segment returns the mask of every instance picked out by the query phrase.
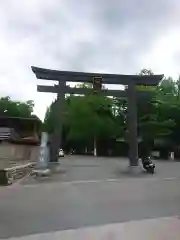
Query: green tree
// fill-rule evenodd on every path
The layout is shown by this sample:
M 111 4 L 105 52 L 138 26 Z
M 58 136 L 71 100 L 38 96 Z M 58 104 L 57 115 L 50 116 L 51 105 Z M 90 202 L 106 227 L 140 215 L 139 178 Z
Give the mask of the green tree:
M 66 98 L 65 103 L 64 109 L 63 128 L 66 133 L 66 141 L 70 141 L 81 142 L 88 144 L 92 143 L 93 141 L 96 149 L 96 141 L 101 138 L 115 138 L 120 135 L 122 131 L 122 127 L 119 123 L 118 120 L 113 113 L 113 99 L 105 97 L 101 95 L 92 94 L 87 96 L 74 96 L 72 95 Z M 54 126 L 56 124 L 54 103 L 53 102 L 47 110 L 44 122 L 44 129 L 49 132 L 53 132 Z
M 11 98 L 7 96 L 8 97 L 4 97 L 0 98 L 0 115 L 2 116 L 19 117 L 31 117 L 35 115 L 32 115 L 34 106 L 34 102 L 31 100 L 25 102 L 15 101 L 11 100 Z
M 173 125 L 172 131 L 169 137 L 171 141 L 175 144 L 179 145 L 180 143 L 180 77 L 176 80 L 174 80 L 170 77 L 164 79 L 158 87 L 157 99 L 157 103 L 159 107 L 159 114 L 162 118 L 169 119 L 174 122 L 174 127 Z
M 146 92 L 147 96 L 138 98 L 138 116 L 139 134 L 142 138 L 145 143 L 146 146 L 150 147 L 150 145 L 153 145 L 154 139 L 160 138 L 162 139 L 166 139 L 170 135 L 173 130 L 174 124 L 174 120 L 170 118 L 169 113 L 168 115 L 170 105 L 165 101 L 164 92 L 163 94 L 164 89 L 162 86 L 166 85 L 166 87 L 171 88 L 172 91 L 172 85 L 168 84 L 165 84 L 166 79 L 164 79 L 160 84 L 159 86 L 155 87 L 151 87 L 139 86 L 138 89 L 140 91 Z M 145 71 L 144 69 L 143 73 L 144 75 L 148 74 L 149 75 L 153 75 L 153 71 Z M 170 99 L 172 97 L 171 93 L 170 95 Z M 139 74 L 142 75 L 142 73 Z
M 74 87 L 77 88 L 88 88 L 93 89 L 93 84 L 91 83 L 82 83 L 78 84 Z M 104 85 L 102 85 L 102 89 L 106 89 Z
M 94 149 L 96 149 L 96 140 L 100 138 L 104 138 L 106 137 L 111 138 L 115 138 L 115 136 L 119 134 L 122 130 L 112 112 L 112 99 L 104 97 L 100 95 L 90 95 L 82 97 L 74 96 L 69 99 L 69 103 L 65 120 L 66 127 L 69 129 L 68 134 L 68 139 L 72 140 L 89 142 L 94 140 Z
M 144 75 L 154 75 L 153 71 L 150 69 L 143 68 L 140 72 L 139 75 L 143 76 Z
M 137 86 L 137 92 L 138 92 L 137 96 L 138 124 L 138 134 L 141 139 L 145 142 L 145 145 L 150 147 L 153 143 L 155 138 L 166 138 L 171 135 L 174 127 L 174 119 L 170 119 L 170 114 L 168 114 L 170 105 L 167 100 L 165 102 L 164 91 L 164 85 L 166 85 L 166 89 L 168 88 L 172 99 L 172 93 L 170 92 L 176 91 L 172 88 L 174 87 L 173 82 L 167 83 L 165 78 L 159 86 L 155 87 L 151 86 Z M 126 138 L 127 121 L 128 107 L 127 103 L 127 99 L 122 98 L 118 98 L 116 101 L 116 106 L 117 118 L 121 124 L 122 127 L 124 123 L 124 138 Z M 143 69 L 138 75 L 154 75 L 153 71 L 148 69 Z M 143 95 L 139 94 L 143 91 Z
M 69 99 L 70 103 L 67 110 L 66 120 L 66 124 L 68 124 L 70 128 L 69 135 L 70 138 L 81 139 L 92 137 L 97 136 L 95 137 L 102 136 L 113 136 L 116 132 L 118 128 L 114 129 L 116 124 L 116 120 L 112 113 L 112 100 L 108 98 L 102 96 L 96 95 L 89 95 L 91 96 L 79 97 L 78 96 L 74 97 L 74 96 Z
M 47 109 L 45 115 L 43 126 L 43 131 L 47 132 L 51 134 L 53 132 L 55 124 L 56 124 L 55 113 L 55 100 Z
M 147 91 L 147 96 L 145 96 L 139 97 L 138 102 L 138 112 L 139 132 L 140 134 L 143 139 L 148 139 L 152 141 L 153 139 L 169 135 L 172 131 L 173 121 L 168 119 L 165 113 L 164 103 L 160 101 L 157 95 L 157 90 L 152 88 L 150 88 L 150 90 L 147 89 L 142 91 L 145 92 Z M 164 111 L 161 110 L 164 109 Z

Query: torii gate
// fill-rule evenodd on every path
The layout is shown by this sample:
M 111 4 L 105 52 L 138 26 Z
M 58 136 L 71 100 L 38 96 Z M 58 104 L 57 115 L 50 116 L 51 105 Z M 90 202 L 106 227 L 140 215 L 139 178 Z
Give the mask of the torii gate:
M 65 93 L 78 94 L 83 94 L 85 95 L 93 91 L 92 89 L 78 88 L 71 88 L 68 86 L 66 86 L 66 82 L 74 82 L 93 83 L 94 79 L 102 78 L 102 84 L 119 84 L 128 86 L 126 90 L 108 90 L 100 89 L 101 93 L 107 96 L 127 97 L 128 101 L 128 130 L 129 152 L 129 158 L 130 166 L 138 166 L 138 146 L 137 123 L 137 94 L 136 85 L 141 85 L 154 86 L 158 84 L 162 79 L 164 75 L 142 75 L 144 76 L 136 75 L 108 74 L 94 73 L 75 72 L 69 71 L 62 71 L 40 68 L 36 67 L 32 67 L 32 71 L 36 74 L 37 79 L 50 80 L 58 81 L 58 85 L 50 86 L 41 85 L 37 85 L 37 92 L 44 92 L 57 93 L 57 98 L 56 105 L 57 109 L 56 114 L 56 119 L 58 123 L 55 126 L 51 144 L 52 149 L 51 158 L 51 162 L 56 162 L 58 158 L 58 150 L 61 145 L 62 141 L 62 123 L 61 121 L 63 113 L 63 108 L 65 96 Z M 138 92 L 138 94 L 147 94 L 142 92 Z

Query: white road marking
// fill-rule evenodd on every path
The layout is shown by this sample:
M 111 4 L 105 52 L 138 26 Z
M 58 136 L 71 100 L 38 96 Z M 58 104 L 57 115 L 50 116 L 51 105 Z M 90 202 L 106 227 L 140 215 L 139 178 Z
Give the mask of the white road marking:
M 150 181 L 165 180 L 175 180 L 180 178 L 178 177 L 170 177 L 168 178 L 130 178 L 114 179 L 105 179 L 89 180 L 73 181 L 62 182 L 59 184 L 79 184 L 84 183 L 82 184 L 90 183 L 94 183 L 109 182 L 115 182 L 134 181 L 132 182 L 139 181 Z

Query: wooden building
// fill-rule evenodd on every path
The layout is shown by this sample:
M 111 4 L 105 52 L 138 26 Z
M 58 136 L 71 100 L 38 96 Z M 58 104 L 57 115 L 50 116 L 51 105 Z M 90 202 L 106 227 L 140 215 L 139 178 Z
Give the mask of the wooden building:
M 17 160 L 18 159 L 35 161 L 37 156 L 36 156 L 38 152 L 38 146 L 40 142 L 40 131 L 42 123 L 41 122 L 38 118 L 34 117 L 30 118 L 10 117 L 5 117 L 0 116 L 0 159 L 13 159 Z

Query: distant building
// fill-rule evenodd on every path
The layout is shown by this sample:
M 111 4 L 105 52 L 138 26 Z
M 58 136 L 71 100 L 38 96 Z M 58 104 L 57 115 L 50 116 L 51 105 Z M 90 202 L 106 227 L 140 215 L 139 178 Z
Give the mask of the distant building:
M 30 118 L 10 117 L 4 117 L 0 116 L 0 160 L 5 159 L 19 160 L 36 161 L 38 156 L 38 146 L 40 142 L 40 132 L 42 123 L 39 119 L 34 117 Z
M 0 142 L 2 142 L 6 141 L 15 143 L 32 144 L 38 144 L 40 140 L 39 137 L 40 128 L 42 123 L 41 122 L 38 118 L 30 118 L 10 117 L 4 117 L 0 116 Z

